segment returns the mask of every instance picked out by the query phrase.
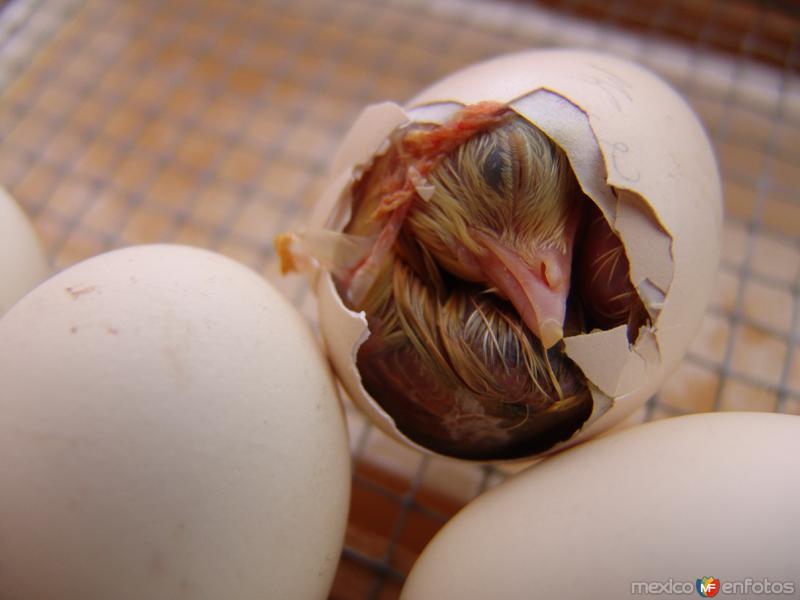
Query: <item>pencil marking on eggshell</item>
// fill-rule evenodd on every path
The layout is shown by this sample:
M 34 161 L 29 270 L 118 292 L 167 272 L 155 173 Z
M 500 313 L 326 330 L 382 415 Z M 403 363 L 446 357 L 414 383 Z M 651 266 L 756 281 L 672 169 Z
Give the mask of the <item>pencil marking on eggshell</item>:
M 637 169 L 629 170 L 625 166 L 624 162 L 630 150 L 628 145 L 623 142 L 614 142 L 610 144 L 612 152 L 612 163 L 615 170 L 622 178 L 629 182 L 635 183 L 639 181 L 641 177 L 641 173 Z
M 82 286 L 68 286 L 65 290 L 71 297 L 73 300 L 77 300 L 82 296 L 97 291 L 96 286 L 90 285 L 86 285 Z
M 622 111 L 622 105 L 619 95 L 629 103 L 633 103 L 633 99 L 628 90 L 631 86 L 623 79 L 617 75 L 595 64 L 590 63 L 589 67 L 601 73 L 601 76 L 588 76 L 580 77 L 581 80 L 594 85 L 604 92 L 615 108 L 618 112 Z

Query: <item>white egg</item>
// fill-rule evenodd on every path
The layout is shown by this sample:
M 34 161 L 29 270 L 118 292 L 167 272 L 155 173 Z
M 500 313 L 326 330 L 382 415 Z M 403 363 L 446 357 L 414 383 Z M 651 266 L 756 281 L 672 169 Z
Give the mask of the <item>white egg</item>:
M 0 320 L 0 598 L 11 600 L 80 600 L 325 598 L 332 582 L 343 542 L 350 493 L 350 460 L 342 411 L 327 363 L 303 317 L 266 281 L 240 264 L 212 252 L 181 246 L 154 245 L 128 248 L 95 257 L 58 274 L 30 293 Z
M 45 256 L 34 229 L 23 211 L 6 191 L 0 186 L 0 315 L 10 308 L 10 306 L 46 277 L 48 270 Z
M 432 85 L 403 107 L 390 102 L 368 106 L 344 140 L 332 165 L 330 182 L 309 223 L 309 228 L 320 227 L 341 231 L 350 219 L 354 184 L 378 154 L 386 151 L 390 135 L 411 123 L 441 124 L 464 106 L 489 101 L 508 105 L 516 114 L 538 127 L 563 149 L 583 191 L 594 202 L 623 243 L 630 262 L 630 278 L 651 320 L 630 343 L 626 324 L 564 338 L 564 352 L 584 374 L 594 403 L 590 414 L 543 450 L 552 452 L 593 436 L 622 421 L 652 395 L 682 358 L 704 314 L 718 262 L 722 219 L 721 188 L 713 150 L 700 122 L 686 102 L 664 81 L 640 66 L 614 56 L 579 50 L 537 50 L 504 56 L 467 67 Z M 368 394 L 356 363 L 357 351 L 370 335 L 365 314 L 350 310 L 339 295 L 330 273 L 320 264 L 314 282 L 319 301 L 320 325 L 335 369 L 352 399 L 383 432 L 422 451 L 430 451 L 410 431 L 403 431 L 379 401 Z M 447 414 L 453 420 L 470 415 Z
M 533 466 L 476 499 L 453 518 L 431 541 L 412 568 L 402 594 L 403 600 L 497 599 L 509 600 L 543 598 L 603 600 L 641 596 L 671 597 L 668 591 L 694 598 L 697 579 L 718 578 L 726 598 L 759 598 L 757 586 L 793 586 L 793 598 L 800 589 L 800 473 L 795 465 L 800 448 L 800 417 L 761 413 L 712 413 L 658 421 L 584 444 Z

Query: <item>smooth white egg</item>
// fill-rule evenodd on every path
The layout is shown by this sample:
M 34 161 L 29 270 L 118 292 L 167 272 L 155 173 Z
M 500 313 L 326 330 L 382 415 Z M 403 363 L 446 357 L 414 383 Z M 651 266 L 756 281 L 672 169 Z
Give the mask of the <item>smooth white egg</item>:
M 92 258 L 58 274 L 31 292 L 0 320 L 0 598 L 11 600 L 80 600 L 325 598 L 332 582 L 343 542 L 350 491 L 350 460 L 342 411 L 327 363 L 303 317 L 265 280 L 240 264 L 212 252 L 181 246 L 156 245 L 127 248 Z
M 657 421 L 584 444 L 535 465 L 485 493 L 457 514 L 431 541 L 413 567 L 401 596 L 403 600 L 524 599 L 613 599 L 633 597 L 673 597 L 696 597 L 697 579 L 717 578 L 726 598 L 768 597 L 752 585 L 794 586 L 792 597 L 800 590 L 800 475 L 795 462 L 800 449 L 800 417 L 765 413 L 711 413 Z
M 6 311 L 21 297 L 47 276 L 48 270 L 46 258 L 34 229 L 24 212 L 4 188 L 0 187 L 0 316 Z

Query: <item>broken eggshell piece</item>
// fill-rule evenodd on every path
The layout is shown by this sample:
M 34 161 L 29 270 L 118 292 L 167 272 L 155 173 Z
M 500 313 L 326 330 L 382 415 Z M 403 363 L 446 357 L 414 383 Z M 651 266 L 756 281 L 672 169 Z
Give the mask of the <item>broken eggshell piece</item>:
M 703 316 L 718 260 L 721 223 L 721 192 L 716 163 L 707 136 L 694 113 L 673 89 L 645 69 L 616 57 L 576 50 L 547 50 L 508 55 L 468 67 L 429 87 L 404 107 L 388 102 L 367 107 L 345 138 L 332 165 L 330 181 L 311 218 L 308 230 L 323 227 L 341 232 L 350 220 L 353 185 L 385 149 L 394 130 L 412 123 L 441 124 L 462 107 L 484 101 L 502 102 L 544 132 L 565 152 L 582 190 L 592 199 L 625 246 L 632 281 L 649 314 L 651 325 L 642 327 L 631 345 L 626 325 L 564 338 L 565 352 L 587 377 L 594 402 L 592 414 L 566 442 L 554 445 L 550 452 L 595 435 L 621 421 L 656 391 L 666 375 L 678 364 Z M 418 449 L 430 452 L 404 435 L 394 421 L 365 390 L 355 361 L 359 346 L 369 337 L 366 315 L 347 309 L 328 271 L 318 264 L 313 283 L 318 299 L 321 331 L 336 371 L 351 398 L 382 431 Z

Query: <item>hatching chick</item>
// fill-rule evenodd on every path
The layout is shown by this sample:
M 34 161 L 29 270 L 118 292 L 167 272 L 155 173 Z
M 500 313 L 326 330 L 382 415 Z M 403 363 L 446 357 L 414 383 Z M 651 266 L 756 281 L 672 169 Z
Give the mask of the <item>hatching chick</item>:
M 343 232 L 325 231 L 284 234 L 275 241 L 284 269 L 295 268 L 309 257 L 332 272 L 339 293 L 351 309 L 365 312 L 371 335 L 358 351 L 357 364 L 366 390 L 393 416 L 399 428 L 422 445 L 450 455 L 474 458 L 511 457 L 544 450 L 578 430 L 592 412 L 592 399 L 583 374 L 556 344 L 567 333 L 580 334 L 596 324 L 607 328 L 626 321 L 628 298 L 636 298 L 621 243 L 581 191 L 563 152 L 542 132 L 502 104 L 482 103 L 463 108 L 446 124 L 434 127 L 417 126 L 394 133 L 387 151 L 374 162 L 353 188 L 350 220 Z M 574 253 L 579 293 L 570 295 Z M 598 310 L 583 310 L 585 301 L 598 302 Z
M 406 223 L 413 236 L 426 247 L 443 267 L 459 278 L 483 284 L 511 302 L 527 326 L 541 341 L 545 348 L 550 348 L 562 338 L 570 280 L 574 240 L 581 214 L 582 197 L 565 155 L 541 132 L 522 118 L 516 117 L 493 130 L 476 135 L 437 165 L 427 177 L 435 190 L 429 201 L 416 203 L 410 211 Z
M 470 458 L 510 457 L 544 449 L 566 438 L 588 418 L 593 403 L 582 374 L 560 350 L 548 351 L 563 335 L 569 290 L 573 243 L 580 216 L 581 197 L 563 153 L 538 130 L 506 110 L 495 112 L 491 106 L 469 126 L 486 125 L 449 150 L 447 140 L 459 137 L 456 126 L 434 143 L 421 132 L 422 152 L 405 138 L 377 160 L 355 189 L 352 218 L 345 231 L 353 239 L 377 239 L 367 257 L 348 274 L 340 272 L 336 279 L 340 291 L 354 309 L 366 312 L 371 335 L 358 352 L 358 365 L 365 388 L 394 418 L 398 427 L 417 442 L 443 453 Z M 410 200 L 402 192 L 386 203 L 387 196 L 405 187 L 402 175 L 410 169 L 430 188 L 414 191 Z M 572 332 L 582 331 L 580 315 L 573 309 Z M 419 156 L 437 158 L 427 165 L 415 159 Z
M 411 132 L 386 155 L 380 158 L 357 190 L 354 216 L 346 231 L 357 236 L 376 236 L 377 216 L 389 212 L 388 220 L 381 222 L 380 238 L 371 254 L 345 286 L 356 306 L 363 299 L 380 262 L 391 253 L 385 247 L 395 241 L 401 228 L 407 229 L 444 269 L 460 279 L 481 284 L 512 303 L 528 327 L 548 349 L 562 338 L 569 289 L 574 241 L 584 201 L 564 153 L 539 130 L 504 107 L 487 104 L 474 106 L 467 120 L 476 129 L 482 126 L 485 131 L 455 125 L 431 142 L 429 131 Z M 402 179 L 408 171 L 425 183 L 432 194 L 424 199 L 412 189 L 404 196 Z M 461 129 L 466 129 L 471 137 L 460 140 Z M 454 123 L 463 125 L 463 113 Z M 426 160 L 420 167 L 418 155 Z M 401 196 L 401 201 L 385 200 Z

